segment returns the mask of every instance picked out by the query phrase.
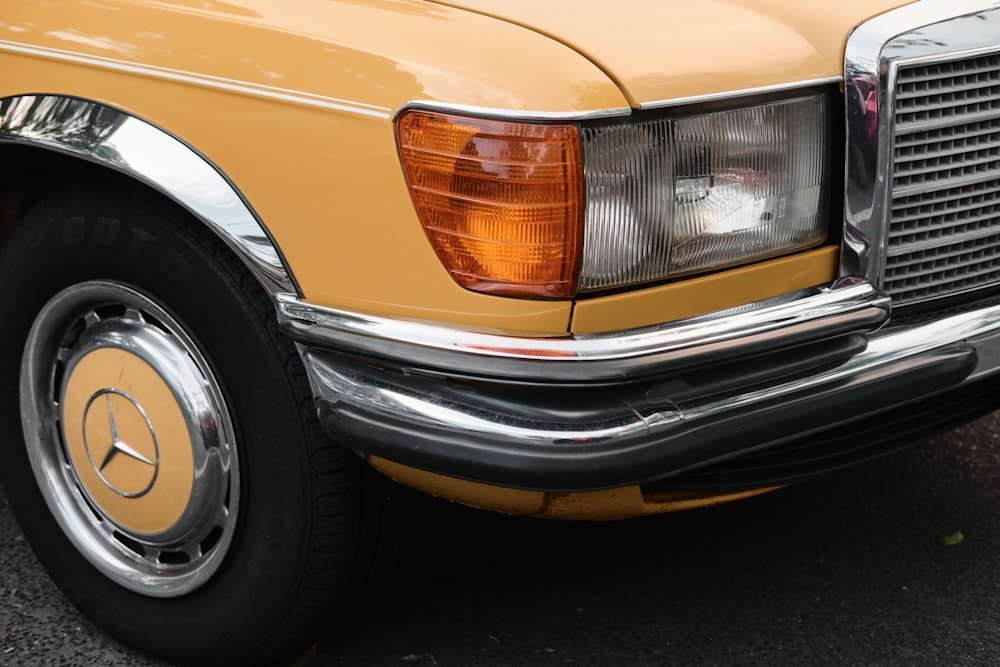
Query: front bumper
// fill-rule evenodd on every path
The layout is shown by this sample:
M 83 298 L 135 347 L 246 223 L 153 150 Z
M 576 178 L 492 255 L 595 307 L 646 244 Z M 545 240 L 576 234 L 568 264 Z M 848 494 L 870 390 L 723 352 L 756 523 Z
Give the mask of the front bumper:
M 338 441 L 360 452 L 424 470 L 493 485 L 556 492 L 587 490 L 654 482 L 694 468 L 871 417 L 995 374 L 1000 368 L 1000 301 L 981 303 L 928 320 L 889 323 L 889 300 L 865 281 L 847 279 L 821 288 L 697 318 L 633 331 L 549 339 L 507 337 L 363 316 L 310 305 L 285 294 L 276 298 L 281 329 L 300 343 L 324 428 Z

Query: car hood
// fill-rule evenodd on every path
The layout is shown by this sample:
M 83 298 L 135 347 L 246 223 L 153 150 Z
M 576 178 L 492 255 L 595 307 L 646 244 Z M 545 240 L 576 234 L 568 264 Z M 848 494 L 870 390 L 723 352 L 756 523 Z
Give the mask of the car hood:
M 618 85 L 633 106 L 652 105 L 656 102 L 842 76 L 846 40 L 852 29 L 869 18 L 906 3 L 899 0 L 841 0 L 836 3 L 811 3 L 798 0 L 700 0 L 693 2 L 654 0 L 575 0 L 571 3 L 540 2 L 535 0 L 429 0 L 438 4 L 447 5 L 495 17 L 542 33 L 573 48 L 606 72 Z

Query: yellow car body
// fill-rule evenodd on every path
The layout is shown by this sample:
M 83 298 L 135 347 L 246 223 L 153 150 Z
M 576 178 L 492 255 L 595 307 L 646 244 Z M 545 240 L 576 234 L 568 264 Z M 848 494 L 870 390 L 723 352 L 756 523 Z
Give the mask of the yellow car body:
M 570 302 L 556 304 L 484 297 L 460 288 L 443 273 L 418 224 L 396 158 L 392 116 L 401 106 L 419 100 L 505 111 L 575 115 L 840 77 L 846 35 L 857 22 L 899 3 L 856 3 L 821 18 L 812 13 L 797 20 L 774 8 L 749 8 L 734 2 L 679 8 L 646 4 L 636 9 L 662 28 L 639 34 L 629 13 L 616 16 L 619 25 L 606 25 L 601 3 L 577 4 L 572 11 L 506 5 L 510 15 L 527 14 L 528 31 L 470 2 L 469 11 L 435 3 L 416 3 L 404 10 L 396 3 L 262 3 L 105 3 L 100 11 L 74 3 L 16 3 L 5 12 L 0 49 L 5 62 L 0 98 L 45 93 L 91 100 L 141 118 L 187 143 L 217 166 L 249 201 L 275 239 L 305 297 L 315 304 L 395 317 L 457 323 L 477 330 L 552 335 L 631 328 L 751 302 L 816 284 L 833 276 L 828 253 L 795 266 L 755 271 L 750 281 L 736 276 L 720 285 L 691 286 L 693 297 L 673 289 L 587 301 L 575 313 Z M 711 61 L 691 58 L 694 52 L 715 54 Z M 608 31 L 587 28 L 599 21 Z M 568 46 L 544 35 L 557 34 Z M 721 26 L 715 15 L 733 22 Z
M 24 216 L 67 182 L 117 172 L 139 192 L 155 193 L 218 238 L 268 295 L 283 334 L 296 343 L 325 431 L 388 477 L 434 495 L 497 511 L 554 518 L 611 519 L 693 507 L 749 496 L 895 447 L 856 453 L 848 443 L 877 429 L 845 430 L 812 468 L 764 475 L 722 471 L 708 481 L 670 485 L 675 476 L 776 447 L 930 400 L 942 390 L 980 386 L 997 372 L 996 278 L 987 276 L 992 247 L 982 250 L 999 218 L 992 205 L 998 168 L 984 156 L 971 176 L 949 176 L 985 189 L 945 233 L 969 236 L 961 259 L 929 273 L 962 272 L 973 260 L 982 278 L 945 288 L 944 296 L 897 296 L 884 275 L 902 232 L 888 232 L 894 198 L 921 188 L 891 184 L 904 138 L 940 122 L 921 117 L 914 131 L 892 112 L 898 73 L 960 62 L 981 77 L 952 87 L 989 89 L 1000 71 L 1000 11 L 983 0 L 958 8 L 941 1 L 864 0 L 814 4 L 774 0 L 708 0 L 699 3 L 363 0 L 50 0 L 11 0 L 0 11 L 0 248 L 17 235 Z M 467 289 L 444 264 L 419 205 L 400 124 L 410 113 L 516 127 L 567 128 L 589 137 L 614 126 L 696 119 L 808 98 L 824 108 L 822 208 L 830 213 L 818 237 L 787 249 L 564 295 L 543 299 Z M 197 439 L 184 440 L 177 469 L 162 473 L 179 491 L 136 509 L 104 476 L 104 466 L 121 453 L 151 465 L 170 460 L 172 450 L 154 441 L 156 457 L 118 446 L 113 374 L 89 370 L 96 379 L 69 382 L 64 418 L 85 421 L 95 397 L 104 395 L 115 444 L 98 466 L 82 434 L 61 436 L 69 467 L 93 464 L 57 493 L 79 496 L 143 544 L 149 512 L 170 524 L 199 493 Z M 161 357 L 188 352 L 199 367 L 215 368 L 194 330 L 186 343 L 158 348 L 138 366 L 118 351 L 122 372 L 164 384 L 149 394 L 224 404 L 229 380 L 206 371 L 207 394 L 187 387 L 202 380 L 174 380 Z M 954 113 L 983 143 L 949 153 L 955 161 L 997 150 L 997 95 L 986 92 Z M 120 296 L 124 304 L 189 329 L 145 291 Z M 184 596 L 204 583 L 182 583 L 165 594 L 123 574 L 126 589 L 152 596 Z M 586 138 L 579 178 L 587 184 L 600 145 Z M 919 242 L 919 252 L 938 252 L 935 221 Z M 20 396 L 30 395 L 32 367 L 23 361 Z M 8 253 L 11 266 L 33 247 L 20 240 Z M 153 413 L 128 394 L 156 439 Z M 577 201 L 592 227 L 591 189 Z M 226 472 L 220 483 L 235 493 L 239 472 Z M 88 239 L 98 244 L 106 228 L 98 217 Z M 695 186 L 713 189 L 722 172 L 702 177 Z M 26 434 L 46 419 L 21 414 Z M 677 179 L 669 197 L 686 198 Z M 96 285 L 101 300 L 119 292 Z

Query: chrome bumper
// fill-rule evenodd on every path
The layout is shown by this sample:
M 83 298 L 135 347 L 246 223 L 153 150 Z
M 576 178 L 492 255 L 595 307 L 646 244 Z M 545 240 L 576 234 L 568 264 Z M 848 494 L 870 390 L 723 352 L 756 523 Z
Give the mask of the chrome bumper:
M 675 323 L 619 333 L 545 339 L 508 337 L 363 316 L 309 305 L 285 294 L 276 298 L 280 328 L 300 344 L 324 426 L 334 438 L 358 451 L 430 471 L 497 485 L 552 491 L 584 490 L 640 483 L 882 412 L 1000 371 L 1000 301 L 911 325 L 888 324 L 889 300 L 864 281 L 840 281 L 832 286 Z

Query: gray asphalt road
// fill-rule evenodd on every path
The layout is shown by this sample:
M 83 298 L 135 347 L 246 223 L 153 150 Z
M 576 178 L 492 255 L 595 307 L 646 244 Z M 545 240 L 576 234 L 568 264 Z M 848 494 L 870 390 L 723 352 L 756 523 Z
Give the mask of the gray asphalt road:
M 993 416 L 922 447 L 815 481 L 737 504 L 681 514 L 608 524 L 549 523 L 497 516 L 433 503 L 407 550 L 408 557 L 379 600 L 350 623 L 333 629 L 318 645 L 310 666 L 366 665 L 999 665 L 1000 653 L 1000 417 Z M 3 501 L 0 505 L 0 665 L 158 665 L 107 640 L 65 603 L 34 561 Z M 945 547 L 938 539 L 961 530 L 964 541 Z

